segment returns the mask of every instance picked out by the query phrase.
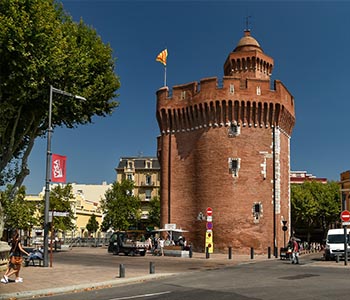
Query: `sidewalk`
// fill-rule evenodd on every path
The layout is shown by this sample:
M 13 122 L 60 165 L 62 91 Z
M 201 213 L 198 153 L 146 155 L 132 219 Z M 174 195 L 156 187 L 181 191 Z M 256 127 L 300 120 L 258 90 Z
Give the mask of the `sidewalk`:
M 232 255 L 232 259 L 229 259 L 227 254 L 211 254 L 209 259 L 206 258 L 204 253 L 194 253 L 192 258 L 169 257 L 165 256 L 161 257 L 148 254 L 144 257 L 135 256 L 131 257 L 122 255 L 118 256 L 107 253 L 107 248 L 77 248 L 67 251 L 57 252 L 53 254 L 53 258 L 52 267 L 48 267 L 30 266 L 21 268 L 20 275 L 24 279 L 23 283 L 10 282 L 7 284 L 0 284 L 0 299 L 8 299 L 29 298 L 42 295 L 49 295 L 77 290 L 92 289 L 104 286 L 111 286 L 147 280 L 187 272 L 191 272 L 228 266 L 233 266 L 242 263 L 251 263 L 268 259 L 267 255 L 263 256 L 255 255 L 253 260 L 249 255 Z M 120 278 L 120 272 L 121 264 L 124 268 L 125 274 L 125 278 Z M 154 273 L 151 275 L 152 265 Z M 271 260 L 275 259 L 272 255 Z M 4 272 L 2 271 L 1 278 Z

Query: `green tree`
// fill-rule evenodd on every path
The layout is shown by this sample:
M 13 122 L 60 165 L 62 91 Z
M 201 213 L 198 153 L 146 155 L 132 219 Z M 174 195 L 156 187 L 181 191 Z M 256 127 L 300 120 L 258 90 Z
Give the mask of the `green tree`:
M 292 222 L 292 228 L 301 227 L 306 228 L 308 241 L 310 241 L 311 232 L 316 228 L 322 228 L 325 233 L 331 223 L 339 219 L 340 208 L 339 191 L 339 184 L 332 182 L 325 184 L 315 181 L 308 181 L 298 185 L 292 185 L 291 188 Z
M 27 166 L 28 157 L 33 147 L 35 138 L 45 136 L 48 126 L 49 86 L 52 85 L 56 88 L 85 97 L 88 101 L 80 102 L 72 98 L 55 94 L 53 103 L 52 116 L 52 122 L 53 128 L 57 126 L 73 128 L 80 124 L 91 123 L 94 116 L 106 116 L 111 114 L 118 104 L 113 98 L 117 97 L 116 92 L 120 85 L 119 80 L 114 71 L 115 65 L 111 47 L 103 43 L 101 38 L 94 29 L 87 25 L 81 20 L 77 23 L 63 10 L 62 5 L 53 0 L 0 0 L 0 145 L 0 186 L 11 182 L 14 192 L 22 184 L 24 179 L 29 173 Z
M 74 213 L 72 207 L 72 201 L 75 201 L 73 193 L 71 183 L 63 186 L 59 185 L 55 186 L 50 192 L 50 198 L 49 211 L 66 212 L 68 213 L 68 216 L 63 217 L 61 216 L 53 216 L 53 222 L 54 230 L 58 230 L 65 231 L 74 229 L 75 226 L 73 221 L 75 220 Z M 45 202 L 43 197 L 43 201 L 41 203 L 41 215 L 44 216 L 44 212 Z M 43 226 L 43 219 L 42 224 Z
M 95 214 L 92 214 L 86 226 L 86 229 L 91 233 L 96 233 L 97 229 L 98 231 L 99 225 L 99 224 L 97 220 L 96 221 L 96 217 Z
M 22 229 L 25 231 L 30 231 L 32 227 L 38 224 L 38 219 L 36 216 L 37 207 L 35 203 L 25 200 L 25 188 L 21 187 L 14 198 L 10 198 L 11 187 L 9 187 L 0 194 L 0 201 L 3 207 L 5 214 L 4 222 L 4 226 L 9 229 Z
M 141 209 L 141 202 L 139 197 L 133 196 L 132 192 L 134 188 L 134 183 L 129 180 L 123 180 L 121 183 L 115 182 L 110 189 L 106 191 L 105 195 L 105 199 L 101 203 L 101 207 L 105 213 L 104 220 L 102 224 L 102 230 L 106 231 L 110 228 L 117 230 L 127 230 L 131 226 L 136 226 L 141 214 L 140 207 Z
M 150 226 L 159 227 L 160 227 L 160 200 L 159 196 L 154 196 L 149 203 L 149 210 L 148 221 Z
M 340 192 L 339 191 L 340 188 L 337 182 L 332 181 L 322 186 L 322 193 L 319 198 L 320 207 L 318 220 L 322 229 L 323 229 L 323 235 L 325 239 L 326 234 L 331 225 L 339 221 L 339 218 L 341 210 Z

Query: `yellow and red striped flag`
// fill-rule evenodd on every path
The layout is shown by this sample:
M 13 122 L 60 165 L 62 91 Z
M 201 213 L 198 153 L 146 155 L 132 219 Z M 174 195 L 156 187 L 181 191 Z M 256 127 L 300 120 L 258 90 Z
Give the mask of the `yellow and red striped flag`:
M 168 54 L 168 53 L 167 49 L 164 49 L 164 50 L 160 52 L 156 58 L 156 62 L 157 61 L 161 62 L 164 66 L 166 66 L 166 62 Z

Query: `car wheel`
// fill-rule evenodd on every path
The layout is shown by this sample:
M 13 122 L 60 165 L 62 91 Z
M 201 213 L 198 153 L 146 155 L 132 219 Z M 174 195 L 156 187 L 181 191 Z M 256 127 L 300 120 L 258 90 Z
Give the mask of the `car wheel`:
M 119 255 L 119 246 L 115 247 L 113 250 L 113 254 L 115 255 Z

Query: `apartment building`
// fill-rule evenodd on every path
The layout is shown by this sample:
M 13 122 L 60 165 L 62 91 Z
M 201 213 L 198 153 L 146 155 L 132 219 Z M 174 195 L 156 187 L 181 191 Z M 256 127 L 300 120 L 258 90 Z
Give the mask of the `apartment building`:
M 141 207 L 142 211 L 141 216 L 141 221 L 146 222 L 148 218 L 149 208 L 149 202 L 154 196 L 159 196 L 160 184 L 160 166 L 157 157 L 121 157 L 117 169 L 116 167 L 117 177 L 117 182 L 121 182 L 126 179 L 134 181 L 134 189 L 133 194 L 141 199 Z

